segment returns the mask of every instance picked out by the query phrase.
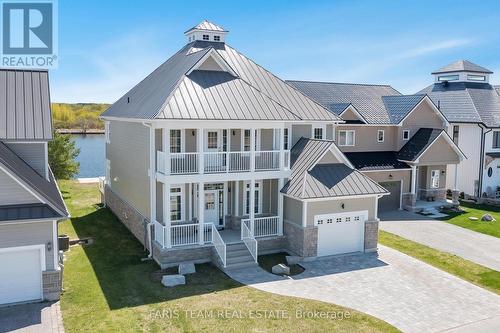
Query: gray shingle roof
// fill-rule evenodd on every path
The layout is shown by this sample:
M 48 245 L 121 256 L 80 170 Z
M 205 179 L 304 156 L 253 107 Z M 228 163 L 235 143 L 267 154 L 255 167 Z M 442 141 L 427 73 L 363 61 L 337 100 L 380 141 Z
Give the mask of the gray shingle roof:
M 492 74 L 493 72 L 483 67 L 473 63 L 467 60 L 460 60 L 449 64 L 431 73 L 434 74 L 439 74 L 452 72 L 465 71 L 483 73 L 488 74 Z
M 4 166 L 7 170 L 16 176 L 29 187 L 43 198 L 46 203 L 56 210 L 60 215 L 60 217 L 65 217 L 69 215 L 52 173 L 52 171 L 49 172 L 49 181 L 42 177 L 33 169 L 4 144 L 0 141 L 0 164 Z
M 207 20 L 204 20 L 200 22 L 200 23 L 193 27 L 187 30 L 186 33 L 192 30 L 198 29 L 199 30 L 215 31 L 220 32 L 227 32 L 224 28 Z
M 225 43 L 197 41 L 188 44 L 127 93 L 103 113 L 102 117 L 119 117 L 145 119 L 150 119 L 166 117 L 175 117 L 165 119 L 236 119 L 228 114 L 221 114 L 221 118 L 203 118 L 211 113 L 205 112 L 204 106 L 199 104 L 197 98 L 202 95 L 204 99 L 217 101 L 221 98 L 216 95 L 209 96 L 216 91 L 221 91 L 222 87 L 211 85 L 203 87 L 193 81 L 193 77 L 187 75 L 191 68 L 211 50 L 215 50 L 237 75 L 241 81 L 224 82 L 228 90 L 225 96 L 229 99 L 225 105 L 235 105 L 243 100 L 251 102 L 259 94 L 264 95 L 257 98 L 262 101 L 270 99 L 288 111 L 286 120 L 291 119 L 290 113 L 302 120 L 313 120 L 336 121 L 340 119 L 326 109 L 269 72 Z M 179 102 L 181 98 L 185 106 L 180 108 L 182 114 L 174 110 L 175 106 L 169 103 L 174 94 Z M 210 73 L 200 72 L 194 78 L 205 83 L 213 81 L 214 76 L 208 77 Z M 258 114 L 263 115 L 269 107 L 253 111 L 252 119 L 259 119 Z M 245 88 L 237 91 L 236 87 L 242 87 L 243 81 L 254 89 Z M 271 118 L 266 117 L 261 119 L 266 120 Z M 219 108 L 220 112 L 225 108 Z
M 30 220 L 49 219 L 53 218 L 56 219 L 60 217 L 60 215 L 54 211 L 51 207 L 45 204 L 24 204 L 22 205 L 16 205 L 0 206 L 0 222 L 8 221 L 25 220 Z
M 302 81 L 286 81 L 295 87 L 311 98 L 327 108 L 332 112 L 338 115 L 350 104 L 356 109 L 366 122 L 373 124 L 397 124 L 407 113 L 411 111 L 410 107 L 416 105 L 420 100 L 412 95 L 402 95 L 392 87 L 384 85 L 351 84 L 339 83 Z
M 404 161 L 415 161 L 426 149 L 444 130 L 440 129 L 420 128 L 406 144 L 402 147 L 398 153 L 397 158 Z
M 398 152 L 390 151 L 376 151 L 374 152 L 358 152 L 344 153 L 344 154 L 354 166 L 357 170 L 364 171 L 379 170 L 402 169 L 407 169 L 411 167 L 407 164 L 398 160 L 397 156 Z
M 435 104 L 439 106 L 440 110 L 450 122 L 484 123 L 488 127 L 500 127 L 500 96 L 492 85 L 485 83 L 457 82 L 448 82 L 448 84 L 438 83 L 431 85 L 419 92 L 419 94 L 425 93 L 432 99 Z
M 292 149 L 291 154 L 291 163 L 292 175 L 281 191 L 283 193 L 299 199 L 307 199 L 371 194 L 383 194 L 388 193 L 385 189 L 366 176 L 342 163 L 326 164 L 316 164 L 321 156 L 334 145 L 334 141 L 301 138 Z
M 48 72 L 44 70 L 26 70 L 0 69 L 0 140 L 48 140 L 52 139 L 52 126 L 48 76 Z

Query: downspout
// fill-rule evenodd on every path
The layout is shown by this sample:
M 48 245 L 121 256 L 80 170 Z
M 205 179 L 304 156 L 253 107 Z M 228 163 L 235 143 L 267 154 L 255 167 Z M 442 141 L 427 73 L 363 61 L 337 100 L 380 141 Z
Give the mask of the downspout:
M 483 175 L 484 169 L 483 171 L 484 161 L 484 148 L 485 138 L 486 134 L 492 131 L 492 129 L 488 129 L 485 133 L 484 131 L 484 127 L 479 124 L 478 125 L 481 129 L 481 140 L 480 159 L 480 163 L 478 191 L 478 197 L 481 198 L 483 193 L 482 189 L 483 181 Z
M 149 245 L 148 249 L 149 253 L 147 259 L 152 259 L 153 254 L 152 243 L 152 233 L 151 229 L 153 225 L 153 220 L 156 220 L 156 193 L 155 162 L 155 135 L 154 128 L 151 123 L 142 122 L 143 125 L 149 128 L 150 132 L 150 150 L 149 159 L 150 165 L 149 169 L 150 187 L 150 218 L 147 224 L 147 230 L 146 234 L 147 238 L 147 242 Z

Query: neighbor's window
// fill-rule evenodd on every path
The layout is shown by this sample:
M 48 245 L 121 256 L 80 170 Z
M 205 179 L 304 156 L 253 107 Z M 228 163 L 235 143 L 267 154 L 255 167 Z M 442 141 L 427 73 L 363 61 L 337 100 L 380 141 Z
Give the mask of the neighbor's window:
M 458 125 L 454 125 L 453 128 L 453 142 L 458 145 L 459 133 L 459 127 Z
M 403 133 L 403 140 L 409 140 L 410 132 L 409 130 L 404 130 Z
M 342 130 L 340 131 L 339 132 L 339 146 L 354 146 L 355 144 L 355 131 L 353 130 Z
M 500 148 L 500 131 L 494 131 L 493 134 L 493 140 L 492 147 L 495 148 Z
M 288 128 L 284 128 L 283 131 L 284 129 L 283 138 L 284 142 L 283 143 L 284 150 L 288 150 L 289 149 L 288 145 L 289 135 Z
M 214 41 L 220 41 L 220 36 L 215 36 L 213 37 Z
M 471 81 L 484 81 L 486 80 L 486 76 L 480 75 L 474 75 L 468 74 L 467 77 L 468 80 Z
M 202 37 L 202 39 L 208 41 L 209 39 L 209 35 L 204 34 Z
M 181 221 L 182 217 L 182 191 L 180 187 L 172 187 L 170 191 L 171 192 L 170 203 L 170 215 L 171 221 Z
M 181 130 L 170 130 L 170 152 L 173 153 L 180 153 L 181 151 Z
M 438 81 L 454 81 L 459 80 L 459 75 L 443 75 L 438 77 Z
M 313 131 L 314 139 L 323 139 L 323 128 L 319 127 L 320 128 L 314 128 Z
M 431 188 L 438 188 L 439 186 L 440 170 L 432 170 L 431 173 Z
M 384 142 L 384 134 L 385 134 L 384 130 L 378 130 L 377 137 L 377 141 L 380 142 Z

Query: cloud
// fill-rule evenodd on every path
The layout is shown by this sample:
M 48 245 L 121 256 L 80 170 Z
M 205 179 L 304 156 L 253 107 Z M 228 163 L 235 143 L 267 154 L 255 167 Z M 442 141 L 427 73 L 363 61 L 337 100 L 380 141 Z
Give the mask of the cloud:
M 425 56 L 436 52 L 455 48 L 464 46 L 472 43 L 472 39 L 452 39 L 436 42 L 431 44 L 409 49 L 405 51 L 401 52 L 393 57 L 394 59 L 403 60 Z

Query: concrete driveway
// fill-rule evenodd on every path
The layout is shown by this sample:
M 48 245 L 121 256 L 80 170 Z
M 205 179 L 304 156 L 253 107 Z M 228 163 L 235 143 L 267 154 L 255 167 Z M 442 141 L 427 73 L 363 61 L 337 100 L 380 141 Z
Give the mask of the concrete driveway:
M 404 211 L 395 211 L 381 214 L 380 228 L 383 230 L 445 252 L 451 253 L 479 264 L 495 270 L 500 271 L 500 239 L 495 237 L 476 232 L 441 221 L 435 220 L 431 220 L 424 218 L 420 215 L 411 213 Z
M 294 296 L 333 303 L 351 308 L 372 315 L 385 321 L 406 332 L 433 332 L 461 330 L 478 332 L 487 329 L 500 332 L 500 296 L 483 289 L 390 248 L 379 246 L 379 258 L 374 254 L 337 257 L 302 263 L 305 268 L 305 272 L 290 279 L 275 276 L 257 267 L 244 268 L 227 272 L 233 279 L 261 290 L 288 296 Z
M 41 303 L 24 304 L 6 307 L 0 307 L 0 332 L 19 332 L 42 333 L 63 333 L 64 331 L 59 303 L 60 302 L 45 302 Z

